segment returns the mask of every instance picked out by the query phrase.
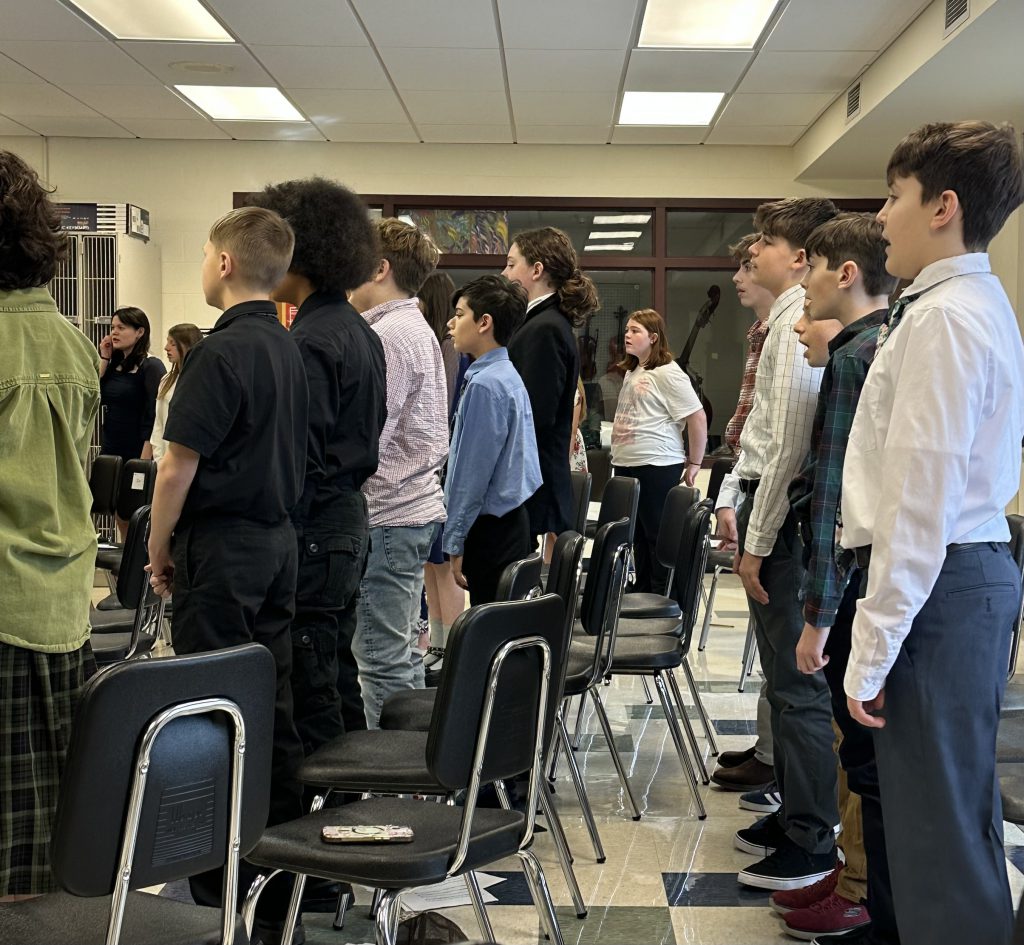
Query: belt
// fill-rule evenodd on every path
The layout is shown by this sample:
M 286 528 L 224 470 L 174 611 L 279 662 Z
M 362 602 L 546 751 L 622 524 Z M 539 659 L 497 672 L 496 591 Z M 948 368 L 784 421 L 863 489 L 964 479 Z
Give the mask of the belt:
M 759 479 L 741 479 L 739 481 L 740 490 L 742 494 L 749 497 L 753 496 L 757 489 L 760 481 Z
M 870 563 L 872 546 L 868 545 L 853 549 L 857 565 L 860 569 L 867 569 Z M 959 549 L 976 544 L 986 544 L 983 542 L 978 543 L 952 543 L 946 546 L 946 553 L 949 554 Z

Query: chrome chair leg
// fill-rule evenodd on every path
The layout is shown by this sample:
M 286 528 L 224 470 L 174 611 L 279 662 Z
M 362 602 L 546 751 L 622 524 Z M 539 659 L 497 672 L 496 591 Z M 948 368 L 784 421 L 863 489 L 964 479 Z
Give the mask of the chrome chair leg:
M 339 895 L 334 918 L 331 926 L 336 930 L 342 930 L 344 927 L 345 916 L 353 901 L 352 893 L 348 892 L 341 892 Z
M 756 642 L 755 638 L 753 617 L 751 616 L 748 621 L 747 629 L 742 659 L 741 673 L 738 685 L 738 692 L 745 692 L 746 679 L 752 670 L 754 655 L 756 652 Z
M 698 644 L 698 651 L 703 652 L 706 646 L 709 635 L 713 610 L 717 589 L 717 583 L 721 568 L 716 566 L 714 569 L 710 590 L 708 594 L 703 623 Z
M 585 695 L 581 695 L 577 715 L 572 746 L 572 750 L 578 750 L 580 746 L 582 729 L 583 718 L 586 700 Z
M 545 783 L 540 783 L 539 790 L 540 803 L 548 824 L 562 871 L 569 889 L 578 919 L 586 918 L 587 908 L 572 866 L 573 861 L 563 826 L 551 798 L 550 789 Z
M 645 699 L 646 705 L 653 705 L 653 698 L 649 688 L 645 676 L 640 676 L 643 687 L 645 695 Z
M 401 906 L 401 890 L 383 890 L 377 889 L 374 894 L 374 899 L 377 905 L 374 915 L 377 945 L 396 945 Z
M 483 941 L 491 943 L 496 941 L 493 929 L 486 911 L 479 883 L 474 871 L 468 871 L 463 876 L 475 915 L 478 923 Z
M 658 673 L 654 677 L 655 685 L 663 706 L 671 735 L 682 766 L 689 782 L 698 810 L 698 819 L 703 820 L 708 816 L 699 791 L 694 770 L 684 744 L 682 734 L 680 730 L 662 674 Z
M 543 917 L 542 921 L 545 928 L 546 936 L 556 945 L 564 945 L 550 893 L 543 870 L 540 863 L 532 852 L 528 850 L 520 850 L 517 854 L 524 865 L 524 874 L 538 910 Z
M 292 945 L 295 930 L 301 909 L 301 902 L 307 878 L 305 874 L 296 874 L 292 893 L 287 912 L 281 937 L 281 945 Z
M 378 888 L 374 890 L 370 907 L 370 917 L 376 919 L 380 910 L 385 894 L 384 890 Z
M 677 720 L 682 719 L 683 726 L 691 751 L 692 756 L 696 761 L 702 783 L 706 785 L 710 783 L 704 760 L 703 753 L 697 739 L 692 723 L 686 710 L 686 706 L 671 669 L 664 673 L 668 678 L 671 697 L 677 708 Z
M 714 728 L 699 692 L 688 658 L 684 657 L 682 664 L 687 683 L 700 717 L 710 749 L 711 755 L 716 757 L 719 753 Z
M 564 719 L 559 719 L 556 734 L 563 747 L 566 756 L 570 774 L 584 818 L 584 822 L 592 844 L 597 863 L 605 863 L 606 857 L 594 818 L 588 795 L 575 756 L 570 747 L 568 731 L 565 726 Z
M 241 909 L 241 915 L 247 934 L 251 938 L 253 932 L 255 912 L 259 897 L 262 893 L 267 883 L 283 870 L 275 869 L 268 873 L 257 875 L 250 886 Z
M 595 712 L 597 716 L 607 743 L 619 778 L 624 788 L 633 811 L 632 819 L 637 822 L 641 817 L 641 812 L 634 796 L 633 791 L 615 744 L 613 733 L 599 694 L 595 686 L 588 691 L 595 705 Z

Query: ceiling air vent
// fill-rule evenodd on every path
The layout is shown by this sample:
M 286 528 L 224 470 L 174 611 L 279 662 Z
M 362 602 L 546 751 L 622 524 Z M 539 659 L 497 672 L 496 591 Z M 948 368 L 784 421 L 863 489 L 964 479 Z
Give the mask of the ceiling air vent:
M 968 19 L 970 15 L 970 0 L 945 0 L 945 18 L 944 37 L 948 36 Z
M 846 121 L 848 122 L 858 115 L 860 111 L 860 103 L 861 83 L 857 82 L 847 91 L 846 116 Z

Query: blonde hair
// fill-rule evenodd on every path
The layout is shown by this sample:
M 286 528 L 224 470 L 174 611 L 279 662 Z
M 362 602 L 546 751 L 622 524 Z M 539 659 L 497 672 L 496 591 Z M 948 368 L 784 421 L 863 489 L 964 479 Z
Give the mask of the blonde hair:
M 164 399 L 176 381 L 180 373 L 182 360 L 187 352 L 202 340 L 203 336 L 201 331 L 196 325 L 189 323 L 182 323 L 169 328 L 167 334 L 177 348 L 179 356 L 173 363 L 170 370 L 162 381 L 158 393 L 158 399 Z
M 210 229 L 209 241 L 216 249 L 229 253 L 237 265 L 241 279 L 254 288 L 269 292 L 278 286 L 288 271 L 291 262 L 295 240 L 291 226 L 279 215 L 271 210 L 255 207 L 243 207 L 229 212 L 217 220 Z

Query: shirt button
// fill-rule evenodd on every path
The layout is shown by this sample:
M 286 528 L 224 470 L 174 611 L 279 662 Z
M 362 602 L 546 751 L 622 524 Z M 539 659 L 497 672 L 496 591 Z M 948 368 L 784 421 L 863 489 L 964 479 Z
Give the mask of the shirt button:
M 305 644 L 310 644 L 311 640 L 310 636 L 308 634 L 304 634 L 302 638 L 302 642 Z
M 315 553 L 319 552 L 319 547 L 317 543 L 310 543 L 309 548 L 310 552 Z

